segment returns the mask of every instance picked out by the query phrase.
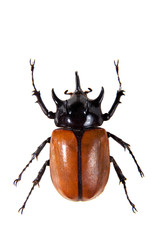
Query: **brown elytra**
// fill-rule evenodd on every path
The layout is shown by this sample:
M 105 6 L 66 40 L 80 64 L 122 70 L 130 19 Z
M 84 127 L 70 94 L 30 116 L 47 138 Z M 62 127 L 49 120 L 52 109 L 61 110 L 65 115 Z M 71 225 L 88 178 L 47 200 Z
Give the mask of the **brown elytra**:
M 79 141 L 73 131 L 69 130 L 59 129 L 53 131 L 50 144 L 50 170 L 52 181 L 54 185 L 57 190 L 63 197 L 76 201 L 81 200 L 83 201 L 91 199 L 99 195 L 103 191 L 106 184 L 108 180 L 110 168 L 109 148 L 109 144 L 107 134 L 105 130 L 100 128 L 95 129 L 91 129 L 85 130 L 81 137 Z

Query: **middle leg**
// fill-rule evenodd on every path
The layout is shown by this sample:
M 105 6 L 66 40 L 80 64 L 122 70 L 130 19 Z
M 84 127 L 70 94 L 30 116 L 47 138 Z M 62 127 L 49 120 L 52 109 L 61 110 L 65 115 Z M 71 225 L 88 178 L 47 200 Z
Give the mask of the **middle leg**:
M 32 155 L 31 159 L 19 175 L 17 179 L 15 179 L 13 183 L 14 183 L 15 186 L 17 186 L 17 184 L 21 179 L 22 175 L 24 172 L 29 166 L 36 157 L 37 159 L 40 153 L 47 143 L 51 143 L 50 142 L 51 137 L 49 137 L 44 141 L 42 143 Z
M 144 174 L 141 169 L 132 151 L 131 152 L 130 145 L 128 143 L 124 142 L 124 141 L 113 134 L 109 132 L 107 132 L 108 138 L 111 137 L 112 138 L 122 146 L 123 148 L 128 150 L 134 161 L 136 165 L 141 176 L 142 177 L 144 177 Z
M 39 183 L 45 171 L 46 167 L 46 166 L 50 166 L 50 160 L 47 160 L 42 167 L 38 173 L 38 174 L 34 181 L 33 180 L 33 185 L 25 201 L 23 205 L 19 210 L 20 213 L 21 211 L 21 215 L 22 214 L 26 204 L 31 194 L 34 189 L 34 188 L 37 184 L 39 187 Z

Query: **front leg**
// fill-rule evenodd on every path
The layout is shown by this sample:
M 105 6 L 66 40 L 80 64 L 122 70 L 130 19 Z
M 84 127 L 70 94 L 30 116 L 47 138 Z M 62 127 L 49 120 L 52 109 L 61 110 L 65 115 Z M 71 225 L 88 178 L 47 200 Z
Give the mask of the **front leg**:
M 33 95 L 35 95 L 37 98 L 36 104 L 37 102 L 40 106 L 43 112 L 48 118 L 53 119 L 55 118 L 55 113 L 54 113 L 50 111 L 49 112 L 42 100 L 41 97 L 40 91 L 37 91 L 37 90 L 34 83 L 34 78 L 33 74 L 34 70 L 35 60 L 32 64 L 30 59 L 31 70 L 32 78 L 32 84 L 34 88 Z
M 118 79 L 119 85 L 119 90 L 117 92 L 116 98 L 109 112 L 104 114 L 103 115 L 103 120 L 106 121 L 110 119 L 113 115 L 117 107 L 121 102 L 120 101 L 121 96 L 124 95 L 124 90 L 121 89 L 121 83 L 119 75 L 119 59 L 116 64 L 115 60 L 114 62 L 116 69 Z

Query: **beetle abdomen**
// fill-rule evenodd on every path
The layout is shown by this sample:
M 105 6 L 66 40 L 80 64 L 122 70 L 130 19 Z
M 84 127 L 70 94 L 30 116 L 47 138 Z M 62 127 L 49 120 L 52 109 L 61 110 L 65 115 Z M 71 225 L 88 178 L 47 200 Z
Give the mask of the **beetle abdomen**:
M 85 130 L 83 134 L 80 139 L 70 130 L 59 129 L 53 131 L 51 140 L 50 159 L 50 169 L 52 181 L 54 185 L 60 194 L 65 197 L 69 199 L 77 201 L 80 200 L 87 200 L 95 197 L 100 194 L 103 190 L 107 182 L 109 174 L 110 167 L 109 154 L 109 147 L 107 135 L 105 129 L 93 129 Z

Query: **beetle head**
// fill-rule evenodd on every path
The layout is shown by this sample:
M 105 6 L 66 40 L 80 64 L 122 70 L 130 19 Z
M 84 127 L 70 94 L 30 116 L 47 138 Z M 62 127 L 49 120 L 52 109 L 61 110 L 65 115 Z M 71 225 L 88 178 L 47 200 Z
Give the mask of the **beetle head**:
M 81 88 L 80 84 L 80 80 L 77 72 L 75 73 L 76 81 L 76 88 L 74 92 L 69 94 L 67 89 L 64 93 L 70 95 L 70 99 L 64 101 L 58 98 L 55 93 L 53 88 L 52 91 L 52 96 L 57 108 L 55 115 L 55 122 L 56 126 L 61 127 L 76 129 L 89 128 L 98 126 L 102 125 L 103 121 L 103 119 L 101 109 L 101 103 L 103 99 L 104 91 L 103 86 L 99 95 L 96 99 L 92 100 L 87 97 L 87 94 L 92 91 L 89 87 L 89 91 L 84 92 Z

